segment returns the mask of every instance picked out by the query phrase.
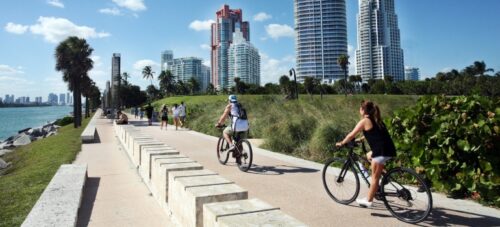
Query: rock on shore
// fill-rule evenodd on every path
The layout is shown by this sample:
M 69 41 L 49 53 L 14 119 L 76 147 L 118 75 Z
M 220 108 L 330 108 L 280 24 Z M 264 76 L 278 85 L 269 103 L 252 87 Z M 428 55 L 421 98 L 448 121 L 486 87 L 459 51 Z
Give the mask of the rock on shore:
M 0 150 L 7 149 L 11 149 L 20 146 L 26 145 L 34 141 L 48 137 L 57 134 L 57 129 L 61 127 L 53 124 L 55 123 L 53 122 L 40 127 L 34 128 L 27 128 L 19 131 L 19 134 L 12 136 L 8 138 L 4 141 L 0 143 Z

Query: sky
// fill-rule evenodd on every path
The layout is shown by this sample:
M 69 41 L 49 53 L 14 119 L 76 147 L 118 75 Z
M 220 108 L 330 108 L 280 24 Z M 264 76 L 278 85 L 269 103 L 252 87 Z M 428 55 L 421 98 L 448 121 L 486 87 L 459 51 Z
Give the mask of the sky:
M 277 82 L 279 77 L 295 66 L 295 56 L 293 0 L 98 0 L 88 1 L 66 0 L 18 0 L 0 2 L 0 98 L 9 93 L 18 96 L 41 96 L 45 101 L 49 92 L 62 93 L 67 92 L 67 85 L 63 82 L 61 73 L 55 70 L 54 52 L 58 43 L 71 35 L 85 38 L 93 49 L 94 67 L 89 75 L 101 89 L 110 78 L 112 53 L 121 53 L 121 71 L 132 75 L 131 82 L 145 88 L 150 82 L 142 78 L 141 69 L 147 65 L 152 65 L 157 77 L 159 73 L 160 52 L 164 50 L 173 50 L 175 57 L 198 57 L 204 59 L 204 64 L 209 65 L 210 53 L 208 47 L 210 40 L 210 24 L 215 18 L 215 13 L 224 4 L 243 10 L 243 19 L 250 22 L 251 43 L 259 49 L 261 57 L 261 83 Z M 477 60 L 485 61 L 488 67 L 500 72 L 500 21 L 497 16 L 500 11 L 500 0 L 394 0 L 398 17 L 405 65 L 420 68 L 421 78 L 433 77 L 437 72 L 453 69 L 462 69 Z M 358 0 L 346 0 L 349 52 L 351 57 L 350 74 L 354 74 L 354 51 L 357 46 L 356 20 L 358 9 Z

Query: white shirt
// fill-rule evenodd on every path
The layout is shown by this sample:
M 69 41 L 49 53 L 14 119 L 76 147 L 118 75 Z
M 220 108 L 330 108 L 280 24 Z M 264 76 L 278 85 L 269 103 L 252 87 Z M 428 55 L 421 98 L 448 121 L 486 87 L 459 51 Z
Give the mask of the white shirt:
M 175 107 L 172 108 L 173 116 L 175 117 L 179 117 L 179 107 L 175 108 Z
M 178 107 L 179 111 L 179 115 L 182 116 L 186 116 L 186 110 L 185 105 L 181 105 Z

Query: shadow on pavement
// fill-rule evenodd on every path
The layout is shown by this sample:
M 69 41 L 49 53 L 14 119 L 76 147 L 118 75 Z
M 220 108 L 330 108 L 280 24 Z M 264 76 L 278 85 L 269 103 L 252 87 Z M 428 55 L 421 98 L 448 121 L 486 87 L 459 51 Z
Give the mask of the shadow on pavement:
M 92 213 L 93 208 L 100 182 L 100 178 L 98 177 L 89 177 L 86 182 L 85 184 L 83 196 L 82 201 L 82 203 L 80 207 L 77 222 L 77 226 L 87 226 L 89 225 L 90 217 Z
M 290 166 L 285 165 L 271 166 L 265 166 L 253 165 L 251 169 L 247 172 L 250 173 L 254 174 L 271 175 L 281 175 L 287 173 L 312 173 L 320 171 L 318 170 L 309 168 Z
M 500 226 L 500 218 L 488 216 L 480 214 L 443 208 L 434 208 L 429 216 L 423 223 L 435 226 L 453 226 L 457 225 L 472 226 Z

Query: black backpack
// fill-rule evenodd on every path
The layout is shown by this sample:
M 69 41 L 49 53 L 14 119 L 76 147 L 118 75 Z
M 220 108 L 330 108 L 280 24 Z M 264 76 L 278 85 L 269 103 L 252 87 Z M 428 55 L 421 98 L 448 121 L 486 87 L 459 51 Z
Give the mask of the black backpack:
M 240 119 L 247 120 L 247 113 L 245 108 L 239 103 L 237 103 L 238 111 L 239 111 L 238 116 L 239 114 L 238 118 Z

